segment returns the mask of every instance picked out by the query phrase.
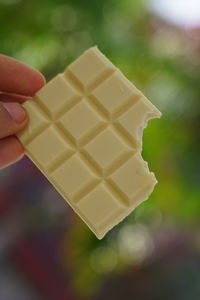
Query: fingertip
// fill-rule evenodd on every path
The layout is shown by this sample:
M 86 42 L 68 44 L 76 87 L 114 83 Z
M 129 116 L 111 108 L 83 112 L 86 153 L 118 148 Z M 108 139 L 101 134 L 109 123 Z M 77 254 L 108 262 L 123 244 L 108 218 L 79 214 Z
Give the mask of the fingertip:
M 6 137 L 11 136 L 21 131 L 27 126 L 29 119 L 29 117 L 26 111 L 19 103 L 11 102 L 1 102 L 0 105 L 0 139 Z
M 37 70 L 11 57 L 4 55 L 0 55 L 0 70 L 1 68 L 0 77 L 0 91 L 7 93 L 13 93 L 22 95 L 27 96 L 33 96 L 37 91 L 43 87 L 46 81 L 43 75 Z
M 14 121 L 15 122 L 18 124 L 24 124 L 24 122 L 26 122 L 28 118 L 28 116 L 25 110 L 19 103 L 11 102 L 4 102 L 6 103 L 1 103 L 1 104 L 6 110 Z
M 21 159 L 24 155 L 24 148 L 16 136 L 11 136 L 0 140 L 0 169 L 2 169 L 16 162 Z
M 33 77 L 32 86 L 29 87 L 29 96 L 34 96 L 36 92 L 40 90 L 46 83 L 46 80 L 44 76 L 38 71 L 34 69 L 32 69 L 32 75 Z

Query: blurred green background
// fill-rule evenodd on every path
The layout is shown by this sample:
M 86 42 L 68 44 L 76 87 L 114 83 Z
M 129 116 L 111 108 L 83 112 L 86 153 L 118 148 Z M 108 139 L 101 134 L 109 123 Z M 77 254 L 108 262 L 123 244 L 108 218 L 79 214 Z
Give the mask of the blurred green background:
M 128 217 L 108 234 L 102 241 L 98 241 L 86 227 L 64 202 L 28 159 L 24 159 L 15 165 L 0 172 L 0 210 L 1 214 L 0 247 L 0 300 L 77 299 L 102 299 L 173 300 L 200 299 L 200 133 L 200 22 L 187 23 L 187 13 L 184 19 L 181 13 L 173 18 L 167 10 L 159 13 L 163 1 L 121 0 L 42 0 L 0 0 L 0 52 L 18 59 L 40 70 L 48 80 L 60 72 L 89 46 L 98 45 L 101 51 L 164 113 L 161 119 L 150 121 L 143 137 L 143 156 L 158 179 L 158 183 L 149 200 L 142 204 Z M 37 264 L 41 282 L 35 270 Z M 54 284 L 58 286 L 53 291 L 49 292 Z M 51 279 L 47 278 L 47 274 L 51 274 Z M 183 18 L 178 23 L 178 16 Z M 192 15 L 192 11 L 188 11 L 188 15 Z M 26 248 L 29 254 L 27 259 Z

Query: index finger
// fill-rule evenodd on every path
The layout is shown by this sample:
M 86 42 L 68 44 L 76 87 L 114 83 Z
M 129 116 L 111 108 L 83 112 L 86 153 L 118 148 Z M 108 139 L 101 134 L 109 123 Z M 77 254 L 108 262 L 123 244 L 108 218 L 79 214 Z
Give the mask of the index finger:
M 8 93 L 12 93 L 19 94 L 26 96 L 33 96 L 45 83 L 45 79 L 43 75 L 38 71 L 13 58 L 3 55 L 0 54 L 0 91 Z

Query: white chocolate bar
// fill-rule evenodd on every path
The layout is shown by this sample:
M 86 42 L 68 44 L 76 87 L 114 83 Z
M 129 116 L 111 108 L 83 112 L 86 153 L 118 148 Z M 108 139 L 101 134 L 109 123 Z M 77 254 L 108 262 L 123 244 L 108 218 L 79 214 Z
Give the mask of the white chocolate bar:
M 35 96 L 33 100 L 24 103 L 24 107 L 28 112 L 30 119 L 28 128 L 18 135 L 26 150 L 26 153 L 65 199 L 96 235 L 100 239 L 115 225 L 125 217 L 140 203 L 148 198 L 156 183 L 155 175 L 149 171 L 146 162 L 141 158 L 142 131 L 148 119 L 161 117 L 161 113 L 97 48 L 93 47 L 88 50 L 67 68 L 63 73 L 58 75 L 43 87 Z

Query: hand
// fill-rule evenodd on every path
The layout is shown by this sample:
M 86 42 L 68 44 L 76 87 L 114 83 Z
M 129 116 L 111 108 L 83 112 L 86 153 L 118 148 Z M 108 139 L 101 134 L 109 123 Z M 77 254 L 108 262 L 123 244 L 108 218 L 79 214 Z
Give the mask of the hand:
M 45 84 L 45 80 L 42 74 L 28 66 L 10 57 L 4 55 L 0 55 L 0 169 L 5 167 L 18 160 L 23 156 L 24 150 L 22 145 L 15 135 L 16 133 L 25 128 L 28 122 L 28 117 L 25 111 L 21 105 L 22 103 L 30 98 Z

